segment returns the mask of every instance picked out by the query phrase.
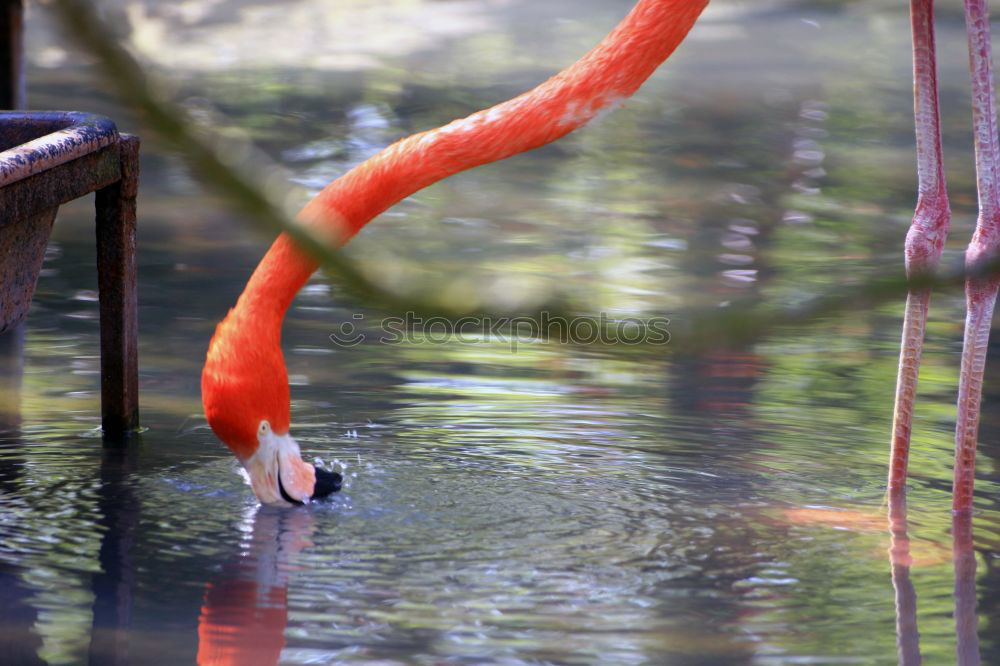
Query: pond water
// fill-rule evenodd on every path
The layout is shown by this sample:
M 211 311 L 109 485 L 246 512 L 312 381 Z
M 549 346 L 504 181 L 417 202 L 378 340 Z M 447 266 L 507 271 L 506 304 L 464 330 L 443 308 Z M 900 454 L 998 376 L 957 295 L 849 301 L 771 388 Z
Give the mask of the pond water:
M 952 436 L 964 300 L 958 292 L 934 295 L 917 408 L 907 524 L 912 566 L 891 568 L 884 485 L 902 302 L 844 312 L 749 343 L 693 352 L 684 342 L 630 349 L 517 339 L 379 341 L 381 313 L 354 302 L 319 274 L 298 298 L 283 329 L 296 435 L 307 457 L 344 470 L 346 486 L 334 499 L 287 512 L 260 508 L 227 450 L 208 429 L 200 409 L 199 374 L 208 339 L 268 244 L 200 187 L 176 156 L 156 145 L 83 60 L 57 42 L 37 9 L 29 33 L 31 106 L 102 112 L 144 138 L 139 241 L 142 436 L 129 450 L 102 448 L 99 432 L 98 324 L 90 201 L 63 207 L 19 349 L 8 337 L 15 393 L 0 440 L 0 637 L 5 663 L 570 664 L 891 664 L 918 649 L 928 664 L 955 663 L 959 642 L 967 663 L 1000 664 L 1000 362 L 987 366 L 972 544 L 950 517 Z M 715 2 L 679 53 L 619 112 L 552 147 L 458 176 L 411 198 L 377 220 L 351 245 L 352 256 L 399 284 L 432 279 L 440 272 L 516 294 L 568 285 L 609 317 L 666 315 L 683 331 L 683 313 L 745 299 L 784 305 L 899 265 L 915 188 L 906 2 Z M 214 123 L 243 132 L 300 187 L 299 199 L 397 137 L 449 121 L 526 89 L 586 50 L 627 11 L 626 0 L 453 2 L 313 2 L 255 2 L 127 3 L 137 47 L 163 59 L 179 99 Z M 976 215 L 961 3 L 940 9 L 945 142 L 955 219 L 946 261 L 959 260 Z M 330 339 L 347 323 L 368 336 L 353 347 Z

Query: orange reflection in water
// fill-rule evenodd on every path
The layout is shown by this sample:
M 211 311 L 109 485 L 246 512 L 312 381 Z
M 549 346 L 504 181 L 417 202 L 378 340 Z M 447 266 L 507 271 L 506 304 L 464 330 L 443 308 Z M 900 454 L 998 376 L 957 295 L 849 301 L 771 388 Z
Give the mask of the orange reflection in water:
M 312 545 L 310 538 L 315 528 L 312 513 L 307 509 L 279 510 L 262 507 L 252 516 L 252 530 L 239 556 L 227 562 L 219 579 L 207 584 L 203 604 L 199 618 L 197 664 L 218 666 L 229 665 L 263 666 L 277 664 L 284 644 L 288 616 L 287 599 L 290 574 L 294 569 L 294 558 L 304 549 Z

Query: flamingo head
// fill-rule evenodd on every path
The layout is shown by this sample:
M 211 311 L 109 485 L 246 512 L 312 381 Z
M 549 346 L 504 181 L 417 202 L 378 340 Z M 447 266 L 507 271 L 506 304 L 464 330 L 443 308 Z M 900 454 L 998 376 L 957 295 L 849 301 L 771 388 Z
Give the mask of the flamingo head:
M 202 398 L 207 419 L 214 432 L 233 452 L 248 474 L 254 494 L 264 504 L 283 506 L 299 505 L 340 490 L 342 476 L 303 462 L 298 444 L 289 434 L 290 414 L 288 380 L 278 338 L 267 335 L 233 310 L 218 327 L 210 345 L 202 377 Z

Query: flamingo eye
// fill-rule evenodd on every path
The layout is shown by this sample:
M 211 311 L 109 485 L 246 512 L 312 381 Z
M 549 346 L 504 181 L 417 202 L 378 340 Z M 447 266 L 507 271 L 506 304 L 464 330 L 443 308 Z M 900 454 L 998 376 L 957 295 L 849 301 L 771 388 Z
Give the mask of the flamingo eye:
M 258 436 L 262 436 L 267 435 L 270 431 L 270 426 L 268 421 L 265 420 L 260 423 L 258 430 Z

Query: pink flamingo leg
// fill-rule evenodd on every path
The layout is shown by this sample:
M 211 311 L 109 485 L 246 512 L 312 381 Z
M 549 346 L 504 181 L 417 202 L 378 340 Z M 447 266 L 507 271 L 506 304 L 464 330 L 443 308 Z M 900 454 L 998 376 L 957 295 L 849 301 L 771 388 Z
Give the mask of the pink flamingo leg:
M 943 169 L 936 69 L 933 0 L 911 0 L 914 85 L 914 111 L 918 167 L 918 200 L 915 213 L 905 243 L 905 262 L 907 275 L 911 277 L 933 271 L 937 266 L 949 228 L 950 212 Z M 929 289 L 913 289 L 908 293 L 905 311 L 893 419 L 891 459 L 888 483 L 890 492 L 905 485 L 913 410 L 930 295 Z
M 969 44 L 973 115 L 979 207 L 976 229 L 965 257 L 967 269 L 975 269 L 984 261 L 995 257 L 1000 246 L 1000 199 L 998 195 L 998 161 L 1000 157 L 991 62 L 991 41 L 986 0 L 964 0 Z M 969 511 L 972 504 L 980 402 L 990 326 L 1000 278 L 993 276 L 974 276 L 966 281 L 967 314 L 961 363 L 956 432 L 956 450 L 953 493 L 953 510 Z

